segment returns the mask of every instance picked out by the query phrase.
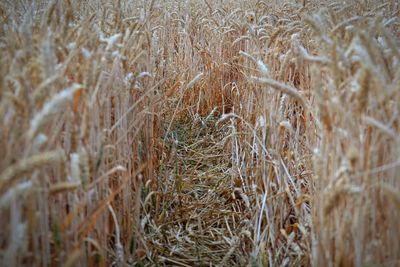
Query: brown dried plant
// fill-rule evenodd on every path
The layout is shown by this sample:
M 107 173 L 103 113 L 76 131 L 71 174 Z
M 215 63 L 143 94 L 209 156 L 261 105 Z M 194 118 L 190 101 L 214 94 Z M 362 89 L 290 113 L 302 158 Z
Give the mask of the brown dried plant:
M 398 178 L 400 173 L 400 70 L 400 4 L 395 1 L 315 1 L 241 1 L 177 0 L 127 1 L 93 0 L 31 1 L 20 0 L 0 2 L 0 145 L 2 153 L 0 164 L 0 266 L 370 266 L 398 266 L 400 262 L 400 183 Z

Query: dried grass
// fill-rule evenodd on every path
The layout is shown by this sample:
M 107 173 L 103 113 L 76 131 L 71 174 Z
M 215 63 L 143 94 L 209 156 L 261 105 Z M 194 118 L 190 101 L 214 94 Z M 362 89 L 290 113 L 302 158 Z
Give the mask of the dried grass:
M 0 265 L 11 266 L 111 266 L 398 266 L 400 262 L 399 162 L 400 62 L 399 20 L 400 6 L 396 1 L 213 1 L 97 1 L 29 1 L 17 0 L 0 2 L 0 145 L 3 153 L 0 162 Z

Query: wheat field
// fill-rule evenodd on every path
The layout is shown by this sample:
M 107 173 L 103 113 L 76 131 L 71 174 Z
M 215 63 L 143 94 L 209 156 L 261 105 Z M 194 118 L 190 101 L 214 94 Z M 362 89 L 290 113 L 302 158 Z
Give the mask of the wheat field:
M 395 0 L 301 0 L 251 0 L 247 1 L 229 0 L 87 0 L 2 0 L 0 7 L 0 266 L 361 266 L 400 266 L 400 2 Z

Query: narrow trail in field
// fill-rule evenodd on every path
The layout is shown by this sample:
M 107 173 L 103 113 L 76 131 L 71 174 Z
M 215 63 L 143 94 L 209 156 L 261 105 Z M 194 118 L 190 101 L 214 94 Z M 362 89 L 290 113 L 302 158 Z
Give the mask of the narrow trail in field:
M 153 256 L 153 264 L 180 266 L 234 266 L 246 264 L 246 246 L 249 242 L 249 234 L 247 230 L 250 224 L 248 216 L 248 202 L 241 190 L 239 180 L 235 183 L 231 169 L 231 159 L 228 150 L 230 128 L 226 125 L 216 125 L 216 120 L 210 120 L 197 123 L 188 122 L 184 123 L 175 123 L 165 141 L 169 154 L 162 158 L 162 168 L 159 181 L 165 183 L 158 186 L 164 190 L 159 193 L 159 211 L 155 211 L 155 217 L 147 229 L 145 237 Z

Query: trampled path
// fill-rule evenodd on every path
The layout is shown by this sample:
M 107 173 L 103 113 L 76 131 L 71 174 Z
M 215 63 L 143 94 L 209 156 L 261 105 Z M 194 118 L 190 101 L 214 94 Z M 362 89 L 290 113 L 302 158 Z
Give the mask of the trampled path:
M 148 211 L 145 221 L 145 239 L 152 256 L 152 261 L 148 261 L 145 265 L 192 266 L 244 266 L 248 260 L 247 254 L 250 234 L 248 230 L 250 225 L 248 203 L 240 188 L 240 183 L 234 181 L 231 169 L 231 157 L 229 153 L 229 126 L 218 124 L 213 120 L 196 123 L 175 123 L 165 141 L 165 145 L 169 148 L 169 155 L 164 155 L 159 180 L 159 189 L 158 196 L 159 202 L 158 206 L 159 210 Z

